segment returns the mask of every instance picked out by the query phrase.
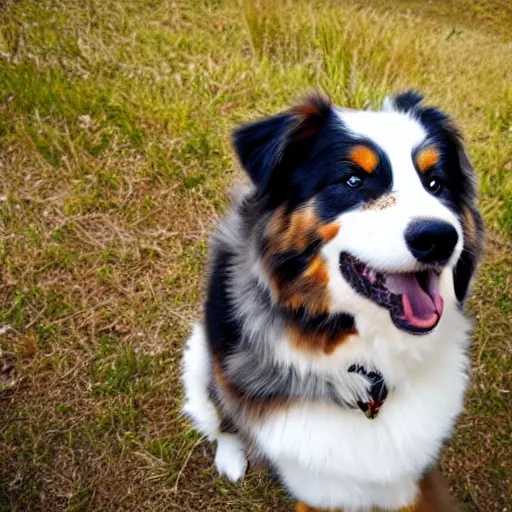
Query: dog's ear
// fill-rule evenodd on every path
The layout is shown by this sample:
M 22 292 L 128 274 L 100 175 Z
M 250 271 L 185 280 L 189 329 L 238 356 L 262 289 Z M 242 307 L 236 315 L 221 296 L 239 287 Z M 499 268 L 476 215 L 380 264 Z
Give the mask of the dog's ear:
M 272 174 L 279 164 L 285 151 L 288 138 L 294 123 L 293 116 L 288 113 L 283 113 L 239 127 L 234 131 L 232 139 L 234 148 L 242 165 L 257 188 L 264 191 L 270 181 Z
M 411 89 L 395 95 L 387 96 L 384 100 L 382 107 L 383 111 L 390 111 L 409 112 L 420 106 L 423 101 L 423 95 L 418 91 Z
M 475 205 L 469 205 L 462 208 L 461 219 L 464 235 L 464 246 L 460 257 L 453 271 L 454 285 L 455 293 L 460 305 L 464 304 L 468 294 L 471 282 L 482 256 L 484 241 L 484 228 L 482 218 Z
M 234 131 L 232 139 L 234 148 L 241 163 L 253 182 L 260 191 L 265 192 L 271 182 L 285 167 L 289 167 L 303 155 L 310 147 L 317 133 L 327 120 L 331 111 L 331 104 L 329 99 L 318 93 L 307 96 L 304 100 L 288 111 L 271 117 L 242 126 Z
M 464 237 L 464 246 L 460 257 L 453 271 L 455 293 L 460 305 L 464 304 L 468 294 L 471 282 L 482 256 L 484 243 L 484 227 L 482 218 L 477 207 L 477 188 L 475 172 L 464 147 L 462 138 L 458 130 L 453 125 L 448 128 L 451 132 L 454 142 L 457 146 L 457 153 L 460 167 L 464 176 L 468 181 L 469 186 L 461 200 L 462 204 L 460 219 L 462 224 Z

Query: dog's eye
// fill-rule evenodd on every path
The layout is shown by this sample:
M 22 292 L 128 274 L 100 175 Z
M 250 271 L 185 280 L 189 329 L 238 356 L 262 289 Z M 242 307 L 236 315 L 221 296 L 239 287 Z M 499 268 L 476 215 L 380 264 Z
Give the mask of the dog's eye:
M 351 175 L 345 182 L 349 187 L 356 189 L 361 187 L 363 183 L 363 181 L 359 176 L 355 175 Z
M 443 186 L 441 181 L 437 178 L 433 177 L 428 182 L 427 187 L 430 192 L 435 195 L 439 194 L 442 190 Z

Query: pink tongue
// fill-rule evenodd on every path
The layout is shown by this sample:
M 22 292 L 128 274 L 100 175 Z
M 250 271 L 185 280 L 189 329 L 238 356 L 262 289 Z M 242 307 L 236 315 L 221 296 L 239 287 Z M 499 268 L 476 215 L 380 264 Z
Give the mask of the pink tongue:
M 425 292 L 421 287 L 414 273 L 395 274 L 388 276 L 386 285 L 391 291 L 402 295 L 402 302 L 404 309 L 404 315 L 408 322 L 419 327 L 428 327 L 435 324 L 442 313 L 443 307 L 443 302 L 438 290 L 438 277 L 431 277 L 429 280 L 429 293 Z

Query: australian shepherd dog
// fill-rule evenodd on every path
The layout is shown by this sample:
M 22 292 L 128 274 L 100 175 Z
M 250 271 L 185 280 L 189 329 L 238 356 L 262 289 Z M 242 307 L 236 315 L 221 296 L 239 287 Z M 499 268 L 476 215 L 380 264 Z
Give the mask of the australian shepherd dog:
M 237 193 L 233 205 L 210 239 L 209 270 L 203 321 L 194 326 L 185 348 L 182 370 L 186 404 L 183 409 L 198 429 L 216 443 L 215 465 L 219 473 L 236 482 L 244 477 L 249 459 L 263 461 L 297 502 L 296 510 L 391 511 L 449 511 L 456 509 L 444 491 L 434 466 L 461 410 L 468 381 L 468 352 L 470 324 L 462 309 L 482 251 L 483 225 L 477 209 L 475 175 L 458 130 L 447 114 L 424 104 L 420 94 L 410 91 L 386 99 L 380 111 L 359 111 L 335 107 L 322 94 L 313 94 L 288 111 L 237 128 L 233 135 L 233 147 L 252 184 Z

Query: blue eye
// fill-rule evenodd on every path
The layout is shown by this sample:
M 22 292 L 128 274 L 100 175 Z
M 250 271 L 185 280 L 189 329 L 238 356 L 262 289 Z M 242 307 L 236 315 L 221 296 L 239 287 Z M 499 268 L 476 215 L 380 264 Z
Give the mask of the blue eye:
M 351 188 L 352 188 L 356 189 L 361 187 L 363 183 L 362 179 L 356 175 L 352 175 L 344 182 Z
M 428 189 L 432 194 L 437 195 L 442 191 L 443 186 L 441 182 L 438 178 L 431 178 L 428 183 L 427 186 Z

